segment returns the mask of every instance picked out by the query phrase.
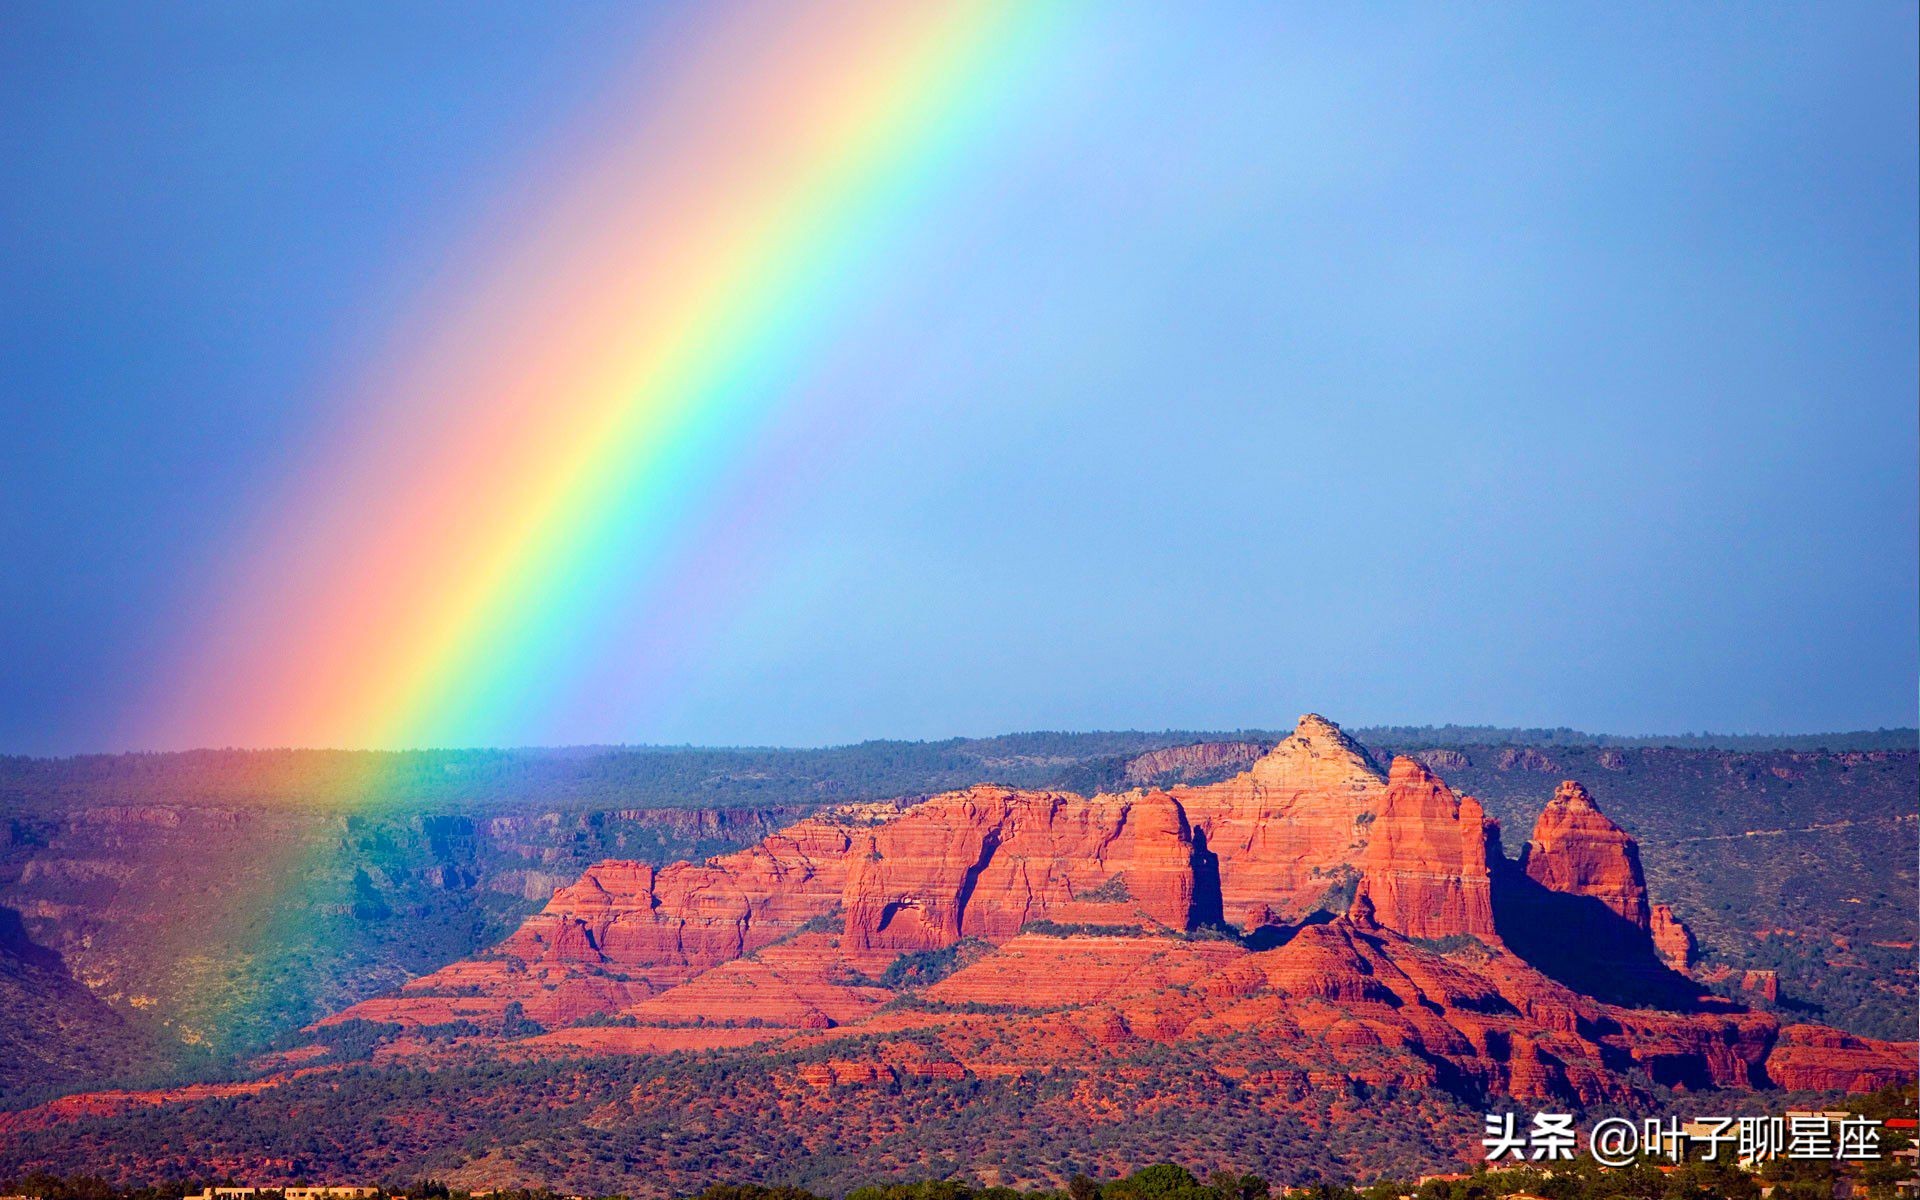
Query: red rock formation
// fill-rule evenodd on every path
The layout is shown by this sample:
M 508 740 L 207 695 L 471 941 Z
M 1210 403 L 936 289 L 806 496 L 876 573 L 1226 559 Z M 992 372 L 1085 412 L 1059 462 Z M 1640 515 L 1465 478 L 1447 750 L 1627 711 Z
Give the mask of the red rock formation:
M 340 1014 L 413 1027 L 471 1021 L 482 1035 L 427 1039 L 408 1029 L 350 1068 L 316 1045 L 261 1059 L 257 1070 L 373 1072 L 554 1057 L 525 1075 L 554 1090 L 525 1095 L 523 1077 L 476 1070 L 442 1100 L 450 1110 L 491 1091 L 495 1112 L 518 1122 L 528 1102 L 571 1105 L 597 1127 L 638 1126 L 672 1114 L 671 1134 L 634 1141 L 634 1169 L 671 1169 L 683 1129 L 696 1144 L 762 1129 L 833 1129 L 832 1153 L 890 1148 L 932 1096 L 907 1081 L 1044 1081 L 1027 1116 L 1034 1127 L 1118 1130 L 1176 1104 L 1195 1112 L 1227 1094 L 1243 1112 L 1328 1127 L 1398 1107 L 1403 1121 L 1472 1120 L 1496 1099 L 1649 1108 L 1673 1089 L 1869 1090 L 1912 1079 L 1915 1049 L 1778 1021 L 1659 968 L 1686 967 L 1691 937 L 1667 906 L 1649 906 L 1634 843 L 1573 783 L 1561 786 L 1517 866 L 1500 855 L 1497 825 L 1420 763 L 1398 758 L 1387 781 L 1333 726 L 1309 716 L 1291 737 L 1225 784 L 1087 798 L 981 786 L 901 807 L 849 808 L 795 825 L 736 855 L 658 869 L 627 860 L 598 863 L 495 949 Z M 231 1123 L 192 1118 L 199 1143 L 325 1105 L 327 1088 L 261 1098 L 280 1078 L 196 1089 L 73 1097 L 0 1118 L 0 1145 L 83 1119 L 96 1128 L 53 1131 L 45 1158 L 105 1140 L 128 1115 L 157 1131 L 169 1105 L 233 1105 Z M 413 1131 L 443 1116 L 413 1088 L 356 1090 L 362 1130 Z M 699 1050 L 716 1058 L 647 1063 L 631 1092 L 573 1061 L 587 1055 L 662 1055 Z M 1225 895 L 1243 924 L 1297 918 L 1241 940 L 1190 927 Z M 209 1157 L 212 1171 L 281 1181 L 295 1164 Z M 498 1129 L 483 1106 L 453 1112 L 446 1138 L 473 1141 Z M 1360 880 L 1342 916 L 1298 924 L 1345 877 Z M 499 1037 L 515 1006 L 551 1030 L 531 1037 Z M 697 1144 L 699 1177 L 671 1177 L 678 1193 L 705 1187 L 714 1160 Z M 1155 1155 L 1211 1152 L 1192 1140 Z
M 1779 999 L 1778 971 L 1769 970 L 1749 970 L 1743 972 L 1740 985 L 1741 989 L 1761 996 L 1770 1003 L 1777 1003 Z
M 1651 1084 L 1691 1090 L 1766 1088 L 1867 1091 L 1912 1077 L 1914 1046 L 1878 1043 L 1811 1026 L 1780 1027 L 1775 1017 L 1704 998 L 1686 1014 L 1604 1005 L 1551 980 L 1499 945 L 1469 944 L 1443 953 L 1366 920 L 1371 901 L 1361 896 L 1349 916 L 1300 929 L 1285 945 L 1258 953 L 1236 942 L 1160 936 L 1017 936 L 920 994 L 934 1005 L 883 1008 L 886 990 L 836 977 L 830 963 L 834 935 L 809 933 L 731 963 L 627 1010 L 649 1025 L 570 1029 L 519 1041 L 463 1043 L 469 1053 L 491 1045 L 506 1056 L 646 1053 L 764 1044 L 776 1055 L 843 1043 L 851 1049 L 771 1065 L 817 1087 L 888 1084 L 908 1075 L 951 1079 L 1002 1076 L 1035 1070 L 1089 1073 L 1137 1071 L 1140 1043 L 1201 1046 L 1212 1069 L 1261 1104 L 1283 1111 L 1326 1089 L 1362 1084 L 1386 1094 L 1439 1090 L 1581 1104 L 1647 1102 Z M 70 1100 L 19 1115 L 22 1129 L 87 1115 L 87 1103 Z
M 1301 717 L 1294 732 L 1236 778 L 1203 787 L 1177 787 L 1170 790 L 1219 862 L 1221 895 L 1225 920 L 1245 928 L 1295 920 L 1311 910 L 1350 873 L 1367 845 L 1367 825 L 1381 802 L 1385 787 L 1377 766 L 1362 748 L 1324 718 L 1309 713 Z
M 316 1073 L 314 1069 L 304 1069 L 236 1083 L 199 1083 L 146 1091 L 111 1090 L 69 1095 L 30 1109 L 0 1114 L 0 1133 L 11 1133 L 36 1128 L 47 1128 L 67 1120 L 99 1118 L 170 1105 L 254 1095 L 293 1079 Z
M 1696 950 L 1695 940 L 1689 928 L 1675 915 L 1668 904 L 1654 904 L 1650 912 L 1650 930 L 1654 946 L 1662 961 L 1674 970 L 1685 973 L 1692 965 Z
M 1144 938 L 1016 938 L 926 993 L 927 998 L 969 1003 L 972 1011 L 899 1014 L 795 1039 L 794 1047 L 910 1029 L 931 1035 L 966 1072 L 984 1077 L 1047 1066 L 1096 1070 L 1141 1042 L 1200 1043 L 1220 1070 L 1232 1074 L 1241 1060 L 1269 1063 L 1276 1052 L 1313 1068 L 1287 1087 L 1296 1091 L 1361 1083 L 1381 1089 L 1458 1089 L 1553 1101 L 1625 1102 L 1650 1098 L 1643 1082 L 1622 1072 L 1619 1063 L 1633 1063 L 1659 1086 L 1745 1090 L 1775 1082 L 1776 1040 L 1788 1050 L 1780 1061 L 1783 1077 L 1816 1086 L 1865 1090 L 1893 1080 L 1911 1050 L 1810 1028 L 1781 1038 L 1775 1017 L 1708 1000 L 1687 1014 L 1604 1005 L 1558 984 L 1499 946 L 1470 946 L 1444 954 L 1350 918 L 1303 929 L 1277 949 L 1255 953 L 1233 943 Z M 1838 1048 L 1833 1069 L 1822 1075 L 1809 1048 Z M 1042 996 L 1053 1011 L 1032 1011 Z
M 552 1028 L 594 1013 L 612 1012 L 795 933 L 806 921 L 829 916 L 842 902 L 855 836 L 900 814 L 893 805 L 847 806 L 801 821 L 749 848 L 702 864 L 678 863 L 657 870 L 646 863 L 614 860 L 595 864 L 576 883 L 555 892 L 548 904 L 489 954 L 449 966 L 406 985 L 401 996 L 367 1000 L 327 1019 L 328 1023 L 357 1018 L 414 1025 L 438 1024 L 455 1019 L 496 1022 L 509 1001 L 520 1001 L 527 1016 Z
M 1191 941 L 1163 936 L 1132 936 L 1066 937 L 1028 934 L 1012 939 L 973 964 L 924 990 L 928 1000 L 958 1004 L 1071 1007 L 1129 994 L 1141 994 L 1190 985 L 1245 952 L 1227 941 Z M 1035 986 L 1043 979 L 1051 982 L 1044 988 Z
M 1184 931 L 1192 920 L 1195 891 L 1192 841 L 1182 808 L 1163 792 L 1088 799 L 1073 795 L 978 788 L 929 800 L 903 818 L 870 832 L 853 855 L 845 886 L 846 936 L 850 956 L 865 965 L 883 965 L 904 952 L 943 948 L 968 936 L 996 942 L 1015 936 L 1025 924 L 1082 895 L 1118 884 L 1139 912 L 1154 922 Z
M 788 1038 L 794 1030 L 777 1026 L 675 1025 L 610 1025 L 569 1027 L 498 1047 L 497 1053 L 533 1057 L 549 1054 L 572 1055 L 637 1055 L 732 1048 Z
M 1371 905 L 1374 922 L 1410 937 L 1440 938 L 1463 934 L 1497 941 L 1493 918 L 1488 847 L 1490 831 L 1498 830 L 1473 797 L 1456 798 L 1440 779 L 1415 759 L 1395 758 L 1377 819 L 1373 823 L 1360 890 Z
M 594 1013 L 617 1012 L 794 934 L 810 920 L 844 924 L 845 938 L 832 952 L 860 970 L 881 971 L 902 953 L 943 948 L 969 937 L 999 942 L 1058 910 L 1077 920 L 1086 895 L 1122 897 L 1102 905 L 1100 921 L 1186 929 L 1195 919 L 1195 848 L 1181 807 L 1165 792 L 1094 797 L 978 788 L 932 798 L 904 812 L 890 805 L 841 809 L 805 820 L 749 849 L 698 865 L 682 863 L 656 870 L 643 862 L 609 861 L 595 865 L 488 955 L 457 963 L 407 985 L 401 996 L 372 999 L 329 1018 L 431 1025 L 461 1019 L 496 1025 L 513 1000 L 532 1018 L 554 1028 Z
M 825 1028 L 860 1020 L 894 997 L 894 993 L 856 976 L 839 963 L 836 934 L 808 933 L 720 965 L 676 987 L 625 1008 L 621 1014 L 642 1022 L 683 1023 L 695 1017 L 711 1023 L 757 1024 L 797 1029 Z
M 1777 1043 L 1764 1064 L 1768 1076 L 1775 1085 L 1792 1090 L 1867 1092 L 1892 1084 L 1910 1083 L 1914 1080 L 1916 1057 L 1914 1043 L 1888 1043 L 1859 1038 L 1827 1028 L 1808 1025 L 1792 1025 L 1781 1030 Z
M 546 908 L 501 946 L 502 951 L 526 960 L 612 964 L 656 987 L 669 986 L 787 935 L 806 921 L 827 914 L 841 901 L 859 816 L 877 820 L 893 814 L 843 811 L 805 820 L 747 850 L 715 859 L 706 865 L 676 864 L 656 871 L 644 863 L 614 862 L 598 864 L 577 884 L 556 893 Z
M 1520 865 L 1525 874 L 1549 890 L 1594 898 L 1638 929 L 1650 930 L 1649 905 L 1637 845 L 1622 829 L 1600 811 L 1582 785 L 1570 780 L 1562 782 L 1535 824 L 1531 839 L 1521 852 Z

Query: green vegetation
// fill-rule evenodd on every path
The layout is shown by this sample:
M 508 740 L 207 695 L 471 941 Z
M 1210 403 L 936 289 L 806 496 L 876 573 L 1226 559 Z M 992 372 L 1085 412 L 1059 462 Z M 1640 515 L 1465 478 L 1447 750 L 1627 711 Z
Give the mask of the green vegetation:
M 723 1051 L 609 1059 L 451 1060 L 432 1069 L 354 1065 L 248 1096 L 149 1109 L 49 1127 L 12 1129 L 0 1143 L 0 1179 L 43 1170 L 100 1172 L 120 1188 L 172 1177 L 206 1180 L 235 1162 L 279 1161 L 293 1178 L 394 1183 L 449 1172 L 485 1154 L 499 1171 L 574 1195 L 695 1195 L 719 1179 L 834 1196 L 870 1186 L 984 1179 L 1046 1192 L 1083 1173 L 1104 1183 L 1080 1200 L 1222 1200 L 1222 1165 L 1289 1187 L 1327 1186 L 1326 1196 L 1366 1195 L 1381 1175 L 1408 1182 L 1455 1161 L 1480 1138 L 1483 1109 L 1434 1090 L 1368 1089 L 1359 1085 L 1262 1092 L 1213 1069 L 1224 1057 L 1263 1072 L 1299 1073 L 1306 1064 L 1226 1038 L 1205 1046 L 1145 1044 L 1112 1069 L 1052 1068 L 1004 1078 L 901 1077 L 886 1083 L 829 1085 L 793 1109 L 796 1074 L 809 1064 L 879 1058 L 882 1039 L 856 1038 L 773 1054 Z M 1428 1191 L 1427 1200 L 1503 1195 L 1506 1186 L 1559 1200 L 1620 1196 L 1663 1200 L 1721 1194 L 1669 1190 L 1670 1177 L 1576 1166 L 1561 1179 L 1497 1172 L 1469 1182 L 1486 1190 Z M 1822 1097 L 1726 1094 L 1672 1098 L 1677 1115 L 1780 1111 L 1822 1105 Z M 1876 1117 L 1913 1114 L 1911 1087 L 1848 1101 L 1846 1107 Z M 1173 1161 L 1193 1166 L 1212 1192 L 1198 1192 L 1168 1169 L 1135 1179 L 1136 1164 Z M 906 1031 L 884 1039 L 938 1057 L 939 1038 Z M 1241 1176 L 1236 1196 L 1257 1200 L 1258 1187 Z M 1824 1168 L 1796 1166 L 1794 1172 L 1817 1176 Z
M 1172 936 L 1172 932 L 1163 928 L 1147 929 L 1137 924 L 1073 923 L 1063 923 L 1041 919 L 1026 922 L 1021 928 L 1020 933 L 1058 938 L 1081 937 L 1119 937 Z
M 990 952 L 991 946 L 977 939 L 965 938 L 951 946 L 933 950 L 902 954 L 887 967 L 878 981 L 881 986 L 896 990 L 928 986 L 945 978 Z
M 1414 944 L 1438 954 L 1450 954 L 1476 947 L 1484 949 L 1485 945 L 1480 939 L 1470 935 L 1450 935 L 1445 937 L 1435 938 L 1409 938 Z
M 1423 1180 L 1384 1178 L 1361 1183 L 1321 1179 L 1287 1186 L 1285 1195 L 1311 1200 L 1484 1200 L 1521 1196 L 1550 1200 L 1758 1200 L 1765 1186 L 1774 1200 L 1830 1200 L 1843 1173 L 1863 1200 L 1896 1197 L 1895 1183 L 1909 1174 L 1890 1160 L 1845 1171 L 1826 1163 L 1775 1162 L 1752 1174 L 1731 1164 L 1692 1162 L 1665 1169 L 1651 1160 L 1626 1168 L 1604 1168 L 1587 1156 L 1573 1161 L 1489 1169 L 1488 1164 Z M 1185 1166 L 1163 1161 L 1103 1182 L 1083 1172 L 1072 1173 L 1061 1187 L 985 1185 L 962 1177 L 858 1184 L 845 1191 L 842 1200 L 1271 1200 L 1277 1188 L 1261 1175 L 1216 1169 L 1204 1182 Z M 151 1186 L 119 1188 L 99 1177 L 36 1173 L 6 1183 L 0 1191 L 52 1200 L 177 1200 L 207 1184 L 174 1180 Z M 692 1193 L 687 1200 L 829 1200 L 829 1196 L 798 1184 L 723 1183 Z M 471 1200 L 470 1194 L 427 1178 L 383 1187 L 389 1200 Z M 496 1200 L 561 1200 L 555 1191 L 518 1189 L 489 1193 Z M 627 1200 L 627 1193 L 612 1193 L 605 1200 Z M 208 1184 L 232 1185 L 232 1179 L 209 1180 Z
M 1535 728 L 1448 725 L 1368 727 L 1348 731 L 1366 745 L 1392 745 L 1403 750 L 1468 746 L 1517 746 L 1705 750 L 1755 752 L 1778 751 L 1860 751 L 1913 750 L 1920 746 L 1920 730 L 1904 728 L 1801 734 L 1723 734 L 1706 732 L 1647 735 L 1592 734 L 1563 727 Z
M 277 1040 L 276 1048 L 289 1049 L 302 1044 L 321 1044 L 329 1048 L 328 1060 L 343 1062 L 367 1060 L 380 1043 L 402 1032 L 404 1026 L 393 1023 L 373 1022 L 357 1018 L 319 1027 L 311 1031 L 290 1031 Z
M 523 1005 L 517 1000 L 509 1003 L 504 1010 L 501 1033 L 503 1037 L 514 1039 L 535 1036 L 549 1032 L 542 1024 L 525 1016 Z
M 928 742 L 876 741 L 818 749 L 665 747 L 580 747 L 545 749 L 381 751 L 219 750 L 42 758 L 0 755 L 0 807 L 64 811 L 86 805 L 182 802 L 257 807 L 399 812 L 599 811 L 620 808 L 702 808 L 889 798 L 992 780 L 1014 786 L 1059 787 L 1080 773 L 1153 750 L 1208 741 L 1279 742 L 1288 730 L 1171 731 L 1047 732 Z M 1348 733 L 1371 748 L 1522 747 L 1760 752 L 1797 751 L 1862 752 L 1920 750 L 1920 731 L 1904 729 L 1785 735 L 1679 734 L 1622 737 L 1569 730 L 1445 725 L 1349 728 Z

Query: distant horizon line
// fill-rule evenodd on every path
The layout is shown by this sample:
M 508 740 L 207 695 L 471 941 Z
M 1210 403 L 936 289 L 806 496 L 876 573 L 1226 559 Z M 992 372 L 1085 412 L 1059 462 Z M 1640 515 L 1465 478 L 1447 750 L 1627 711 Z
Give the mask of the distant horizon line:
M 59 761 L 106 758 L 187 756 L 203 754 L 308 754 L 393 756 L 449 754 L 595 754 L 666 752 L 760 753 L 817 753 L 886 745 L 919 746 L 994 742 L 1036 737 L 1192 737 L 1193 743 L 1247 740 L 1284 740 L 1292 731 L 1281 727 L 1247 727 L 1211 730 L 1167 727 L 1160 729 L 1024 729 L 984 735 L 958 735 L 942 738 L 880 737 L 805 745 L 764 743 L 630 742 L 539 743 L 394 747 L 205 745 L 171 749 L 86 750 L 58 753 L 0 750 L 0 760 Z M 1576 748 L 1777 749 L 1821 749 L 1804 743 L 1820 739 L 1898 741 L 1899 747 L 1920 750 L 1920 727 L 1900 726 L 1793 732 L 1748 732 L 1696 731 L 1638 734 L 1593 732 L 1566 726 L 1513 726 L 1451 723 L 1347 725 L 1325 718 L 1359 742 L 1427 739 L 1433 745 L 1546 745 Z M 1717 745 L 1713 743 L 1755 743 L 1751 745 Z M 1798 742 L 1797 746 L 1764 744 Z

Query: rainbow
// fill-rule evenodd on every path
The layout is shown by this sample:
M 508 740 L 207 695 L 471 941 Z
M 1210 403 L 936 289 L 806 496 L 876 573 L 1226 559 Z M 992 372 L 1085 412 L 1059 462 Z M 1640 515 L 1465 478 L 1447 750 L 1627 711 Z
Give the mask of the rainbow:
M 328 405 L 338 419 L 242 541 L 231 577 L 219 577 L 147 705 L 136 743 L 159 748 L 206 743 L 212 730 L 228 745 L 387 748 L 497 744 L 527 730 L 526 714 L 576 702 L 612 640 L 631 639 L 713 548 L 696 544 L 716 511 L 742 494 L 741 473 L 759 434 L 791 405 L 841 329 L 885 286 L 890 259 L 927 205 L 1016 128 L 1074 11 L 1060 4 L 903 3 L 701 7 L 670 43 L 677 48 L 597 106 L 552 161 L 530 168 L 376 362 Z

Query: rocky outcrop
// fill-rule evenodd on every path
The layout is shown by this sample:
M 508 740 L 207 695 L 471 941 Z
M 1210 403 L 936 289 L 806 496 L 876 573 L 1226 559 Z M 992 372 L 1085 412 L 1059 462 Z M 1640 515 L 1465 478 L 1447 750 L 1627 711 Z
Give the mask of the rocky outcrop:
M 896 996 L 894 992 L 859 977 L 841 965 L 835 934 L 811 931 L 725 963 L 673 989 L 625 1008 L 624 1013 L 640 1022 L 683 1023 L 695 1017 L 708 1024 L 819 1029 L 859 1021 Z
M 1155 923 L 1183 931 L 1195 922 L 1195 846 L 1183 809 L 1165 792 L 1095 797 L 978 788 L 929 800 L 901 819 L 865 834 L 851 860 L 845 884 L 846 940 L 856 961 L 885 964 L 902 953 L 943 948 L 968 937 L 998 942 L 1016 935 L 1025 924 L 1090 893 L 1112 896 Z
M 1532 835 L 1514 864 L 1502 864 L 1496 878 L 1496 915 L 1506 944 L 1535 967 L 1574 990 L 1615 1004 L 1665 1008 L 1686 1007 L 1701 990 L 1669 956 L 1687 959 L 1686 933 L 1668 911 L 1657 944 L 1637 842 L 1600 810 L 1584 787 L 1572 780 L 1562 782 L 1534 824 Z
M 457 963 L 406 985 L 400 996 L 368 1000 L 328 1019 L 331 1023 L 356 1018 L 415 1026 L 464 1020 L 497 1025 L 510 1001 L 533 1019 L 554 1027 L 594 1014 L 620 1011 L 818 924 L 844 934 L 834 950 L 854 970 L 882 970 L 902 954 L 939 950 L 971 937 L 1000 943 L 1057 912 L 1073 919 L 1183 930 L 1219 916 L 1218 871 L 1212 857 L 1194 843 L 1181 807 L 1165 792 L 1094 797 L 978 787 L 933 798 L 904 811 L 890 805 L 847 806 L 798 823 L 754 847 L 701 864 L 681 863 L 657 869 L 643 862 L 615 860 L 596 864 L 487 955 Z
M 1520 771 L 1549 772 L 1556 769 L 1556 763 L 1547 753 L 1532 747 L 1511 747 L 1501 751 L 1496 760 L 1497 769 L 1504 771 Z
M 1438 773 L 1467 769 L 1473 765 L 1472 760 L 1465 752 L 1444 748 L 1434 748 L 1415 752 L 1411 755 L 1430 769 Z
M 839 953 L 857 971 L 881 971 L 902 954 L 936 951 L 970 938 L 1000 944 L 1034 921 L 1182 931 L 1227 919 L 1252 927 L 1294 921 L 1337 895 L 1342 906 L 1385 784 L 1367 753 L 1322 717 L 1307 715 L 1290 736 L 1233 779 L 1215 785 L 1093 796 L 982 787 L 936 796 L 903 810 L 891 805 L 844 807 L 801 821 L 749 848 L 699 864 L 612 860 L 595 865 L 491 952 L 414 980 L 400 994 L 365 1002 L 334 1016 L 425 1026 L 456 1020 L 496 1022 L 509 1001 L 549 1026 L 624 1008 L 823 921 L 842 936 Z
M 1026 934 L 1010 940 L 958 972 L 923 990 L 926 1000 L 950 1004 L 995 1004 L 1025 1007 L 1043 1006 L 1065 1009 L 1122 996 L 1191 985 L 1242 953 L 1237 946 L 1225 941 L 1191 941 L 1163 936 L 1070 936 Z M 1039 980 L 1054 981 L 1044 989 L 1035 987 Z
M 1770 1003 L 1777 1003 L 1780 997 L 1778 975 L 1776 970 L 1749 970 L 1741 973 L 1740 986 L 1742 990 L 1758 995 Z
M 1535 824 L 1530 841 L 1520 850 L 1520 870 L 1548 890 L 1576 896 L 1590 897 L 1639 930 L 1650 930 L 1650 909 L 1636 842 L 1602 812 L 1581 784 L 1570 780 L 1562 782 Z
M 458 962 L 407 984 L 399 996 L 367 1000 L 327 1019 L 329 1023 L 356 1018 L 409 1025 L 434 1025 L 457 1019 L 497 1025 L 508 1003 L 518 1002 L 527 1016 L 551 1027 L 619 1009 L 796 933 L 807 923 L 839 909 L 852 863 L 855 838 L 901 813 L 894 805 L 857 805 L 838 808 L 796 823 L 748 849 L 697 864 L 681 862 L 660 868 L 639 861 L 611 860 L 593 865 L 576 882 L 555 892 L 545 907 L 488 954 Z
M 1166 748 L 1145 753 L 1128 761 L 1124 769 L 1124 778 L 1130 785 L 1149 785 L 1189 781 L 1244 771 L 1271 748 L 1266 744 L 1251 742 L 1209 742 Z
M 1650 911 L 1650 932 L 1655 950 L 1663 962 L 1676 972 L 1686 972 L 1692 966 L 1697 949 L 1693 933 L 1674 913 L 1668 904 L 1654 904 Z
M 837 814 L 801 822 L 749 849 L 700 865 L 681 863 L 658 869 L 641 862 L 619 861 L 596 864 L 577 883 L 555 893 L 548 905 L 502 945 L 501 950 L 530 962 L 576 962 L 615 965 L 655 986 L 670 985 L 792 933 L 804 922 L 833 910 L 844 887 L 855 830 Z
M 1177 787 L 1169 790 L 1187 814 L 1198 841 L 1219 858 L 1224 919 L 1243 928 L 1289 923 L 1316 909 L 1350 876 L 1367 846 L 1368 829 L 1385 792 L 1385 780 L 1367 752 L 1324 717 L 1309 713 L 1299 719 L 1295 732 L 1233 779 L 1202 787 Z
M 1915 1074 L 1915 1048 L 1913 1043 L 1889 1043 L 1860 1038 L 1827 1028 L 1808 1025 L 1793 1025 L 1781 1030 L 1777 1043 L 1764 1064 L 1769 1079 L 1777 1086 L 1793 1090 L 1865 1092 L 1894 1083 L 1911 1083 Z
M 1493 915 L 1489 846 L 1498 846 L 1498 829 L 1473 797 L 1457 798 L 1438 777 L 1414 758 L 1395 758 L 1377 818 L 1373 823 L 1359 891 L 1371 905 L 1372 917 L 1380 926 L 1414 938 L 1476 937 L 1490 941 L 1497 940 Z

